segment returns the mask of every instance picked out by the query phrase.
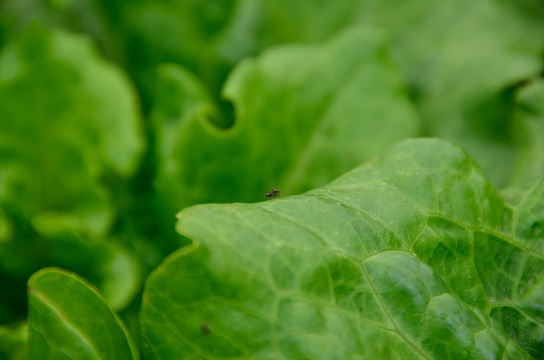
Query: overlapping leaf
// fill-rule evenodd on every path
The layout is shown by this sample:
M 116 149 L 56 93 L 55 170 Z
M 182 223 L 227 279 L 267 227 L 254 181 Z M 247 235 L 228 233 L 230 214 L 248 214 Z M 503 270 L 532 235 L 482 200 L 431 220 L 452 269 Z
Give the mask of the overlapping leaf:
M 297 196 L 255 204 L 200 205 L 183 210 L 179 215 L 178 231 L 193 240 L 194 244 L 177 252 L 152 274 L 146 285 L 142 314 L 146 357 L 160 359 L 191 358 L 327 359 L 364 358 L 415 359 L 517 359 L 538 356 L 542 343 L 540 335 L 543 319 L 541 304 L 544 273 L 543 238 L 528 237 L 521 222 L 526 212 L 533 214 L 529 224 L 542 224 L 542 214 L 533 208 L 542 206 L 542 197 L 530 195 L 531 202 L 509 207 L 466 153 L 444 141 L 423 139 L 403 142 L 376 160 L 349 173 L 323 188 Z M 203 323 L 210 331 L 209 336 L 200 329 Z

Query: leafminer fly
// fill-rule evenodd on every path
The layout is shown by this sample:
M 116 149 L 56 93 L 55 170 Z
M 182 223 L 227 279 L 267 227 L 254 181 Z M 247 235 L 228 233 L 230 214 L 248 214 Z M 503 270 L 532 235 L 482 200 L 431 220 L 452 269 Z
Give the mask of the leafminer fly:
M 272 198 L 280 196 L 280 190 L 274 187 L 269 190 L 271 191 L 265 193 L 264 196 L 267 198 Z
M 205 323 L 201 323 L 201 328 L 202 332 L 206 337 L 210 336 L 211 331 L 210 330 L 209 326 Z

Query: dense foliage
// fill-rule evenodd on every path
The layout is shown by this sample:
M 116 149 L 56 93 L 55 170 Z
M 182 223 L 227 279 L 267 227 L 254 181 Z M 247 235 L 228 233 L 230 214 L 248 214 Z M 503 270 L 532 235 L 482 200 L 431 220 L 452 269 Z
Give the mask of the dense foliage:
M 284 0 L 137 0 L 2 0 L 0 8 L 0 359 L 353 359 L 534 359 L 544 358 L 544 34 L 544 4 L 538 0 L 403 0 L 288 1 Z M 280 188 L 280 198 L 265 199 L 263 195 L 273 187 Z

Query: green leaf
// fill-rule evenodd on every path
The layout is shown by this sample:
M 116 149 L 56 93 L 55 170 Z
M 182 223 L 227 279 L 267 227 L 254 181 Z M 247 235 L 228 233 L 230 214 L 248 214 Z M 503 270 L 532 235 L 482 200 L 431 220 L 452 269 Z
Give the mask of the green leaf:
M 122 309 L 130 303 L 141 289 L 142 282 L 141 275 L 142 269 L 135 255 L 123 246 L 110 239 L 102 239 L 84 238 L 76 232 L 64 229 L 58 224 L 34 224 L 40 229 L 43 236 L 44 244 L 47 248 L 47 263 L 54 264 L 78 273 L 98 288 L 108 302 L 116 310 Z
M 527 349 L 536 358 L 541 358 L 544 351 L 544 318 L 542 310 L 544 303 L 544 274 L 540 266 L 540 261 L 535 261 L 534 257 L 529 257 L 521 252 L 512 252 L 510 255 L 503 251 L 496 257 L 501 258 L 504 263 L 517 264 L 523 264 L 523 267 L 519 266 L 517 293 L 515 294 L 516 302 L 494 309 L 492 316 L 498 320 L 513 339 L 517 339 L 522 346 Z M 510 188 L 504 191 L 505 197 L 514 212 L 509 216 L 512 225 L 510 230 L 513 237 L 519 240 L 523 249 L 527 252 L 534 254 L 542 254 L 544 250 L 544 207 L 541 202 L 544 197 L 544 182 L 541 178 L 517 187 Z M 502 278 L 501 283 L 509 283 Z
M 74 274 L 55 268 L 47 268 L 35 273 L 30 279 L 28 285 L 29 313 L 28 317 L 29 327 L 29 353 L 31 359 L 137 359 L 138 355 L 123 324 L 119 318 L 94 287 Z
M 23 316 L 26 310 L 25 299 L 25 285 L 29 277 L 36 268 L 53 265 L 64 267 L 80 274 L 100 289 L 109 303 L 117 310 L 124 308 L 133 300 L 135 295 L 140 291 L 142 283 L 142 267 L 135 255 L 125 247 L 110 238 L 106 239 L 85 237 L 76 231 L 60 227 L 59 223 L 49 224 L 36 224 L 42 232 L 39 239 L 24 238 L 20 239 L 12 239 L 1 244 L 0 249 L 1 266 L 0 279 L 4 287 L 11 290 L 0 293 L 0 321 L 5 322 L 13 320 Z
M 0 122 L 0 163 L 3 169 L 0 179 L 0 202 L 7 214 L 28 218 L 40 216 L 42 212 L 58 212 L 59 216 L 72 218 L 72 222 L 86 232 L 93 234 L 102 234 L 112 221 L 112 209 L 109 198 L 109 191 L 101 184 L 105 176 L 129 176 L 135 170 L 143 145 L 139 124 L 135 95 L 121 72 L 98 57 L 95 50 L 87 38 L 60 31 L 50 31 L 42 27 L 35 26 L 28 29 L 4 48 L 0 54 L 0 118 L 10 120 Z
M 544 176 L 544 80 L 538 78 L 525 87 L 521 89 L 517 97 L 518 105 L 517 119 L 518 141 L 520 145 L 517 163 L 517 167 L 512 179 L 512 184 L 521 184 L 526 181 Z
M 0 208 L 0 243 L 10 240 L 12 236 L 13 232 L 13 225 L 10 218 L 5 214 L 1 207 Z
M 231 74 L 223 95 L 233 103 L 236 119 L 233 127 L 226 130 L 218 129 L 210 120 L 219 110 L 212 103 L 204 88 L 187 72 L 171 65 L 161 68 L 161 82 L 153 115 L 157 130 L 157 142 L 159 147 L 157 177 L 155 183 L 160 195 L 173 210 L 199 202 L 256 201 L 263 198 L 263 193 L 274 186 L 289 194 L 294 194 L 326 183 L 400 140 L 417 134 L 419 122 L 404 90 L 403 83 L 394 63 L 389 57 L 385 36 L 378 30 L 360 28 L 345 32 L 324 45 L 291 45 L 270 49 L 259 57 L 245 61 Z
M 217 102 L 224 77 L 245 57 L 260 53 L 272 45 L 283 43 L 322 43 L 353 25 L 375 26 L 385 30 L 390 37 L 394 55 L 410 85 L 411 93 L 422 115 L 425 135 L 442 137 L 459 143 L 475 157 L 495 184 L 502 187 L 507 185 L 517 160 L 516 151 L 519 145 L 512 135 L 515 88 L 518 83 L 534 76 L 542 71 L 541 55 L 544 50 L 544 43 L 539 35 L 544 33 L 544 7 L 539 0 L 512 1 L 494 0 L 473 1 L 469 0 L 420 0 L 406 1 L 340 0 L 328 3 L 314 0 L 288 1 L 246 0 L 191 2 L 142 0 L 135 4 L 129 1 L 103 1 L 113 24 L 122 24 L 130 67 L 137 78 L 146 78 L 142 87 L 148 90 L 153 68 L 166 61 L 182 64 L 200 79 L 212 93 L 211 98 Z
M 544 33 L 544 8 L 541 3 L 532 0 L 516 2 L 490 0 L 478 1 L 435 1 L 422 0 L 405 2 L 374 1 L 372 6 L 363 8 L 365 19 L 391 30 L 394 53 L 410 85 L 424 124 L 423 129 L 425 134 L 451 140 L 461 145 L 477 160 L 493 183 L 500 187 L 507 185 L 515 165 L 517 148 L 523 143 L 517 143 L 513 132 L 514 124 L 515 88 L 518 83 L 534 76 L 542 71 L 541 55 L 544 50 L 544 44 L 539 36 L 532 35 Z M 501 31 L 497 32 L 494 24 L 501 24 Z
M 263 30 L 268 24 L 263 23 L 265 10 L 261 1 L 248 0 L 174 1 L 157 2 L 150 0 L 141 0 L 137 2 L 122 0 L 114 2 L 99 0 L 97 4 L 104 9 L 105 18 L 118 29 L 120 39 L 125 51 L 124 61 L 146 93 L 144 97 L 149 94 L 155 67 L 166 62 L 181 64 L 199 77 L 207 88 L 211 89 L 216 99 L 228 74 L 238 61 L 249 55 L 253 55 L 271 43 L 262 37 Z
M 42 267 L 54 265 L 80 271 L 104 292 L 115 307 L 122 307 L 133 297 L 140 285 L 139 268 L 133 256 L 117 244 L 106 242 L 105 239 L 117 212 L 116 198 L 120 191 L 111 184 L 121 186 L 134 172 L 144 145 L 140 128 L 136 97 L 126 78 L 119 69 L 105 62 L 98 54 L 88 38 L 61 31 L 53 31 L 40 26 L 31 26 L 3 47 L 0 56 L 0 169 L 0 277 L 8 279 L 12 291 L 0 293 L 0 301 L 13 310 L 15 318 L 24 306 L 25 285 L 30 275 Z M 0 322 L 4 320 L 4 314 L 0 313 Z
M 0 358 L 4 359 L 19 360 L 24 360 L 28 359 L 27 342 L 27 337 L 28 329 L 26 323 L 15 323 L 17 324 L 4 325 L 0 325 Z
M 442 140 L 420 139 L 404 141 L 390 151 L 322 188 L 300 195 L 253 204 L 199 205 L 185 209 L 179 214 L 178 231 L 193 240 L 193 244 L 174 253 L 148 279 L 144 293 L 141 317 L 145 356 L 154 359 L 200 358 L 319 359 L 346 358 L 431 359 L 527 359 L 538 355 L 543 343 L 540 334 L 544 319 L 542 308 L 542 282 L 544 278 L 544 242 L 542 237 L 529 237 L 521 220 L 531 213 L 530 224 L 542 224 L 542 181 L 524 197 L 529 203 L 509 206 L 464 151 Z

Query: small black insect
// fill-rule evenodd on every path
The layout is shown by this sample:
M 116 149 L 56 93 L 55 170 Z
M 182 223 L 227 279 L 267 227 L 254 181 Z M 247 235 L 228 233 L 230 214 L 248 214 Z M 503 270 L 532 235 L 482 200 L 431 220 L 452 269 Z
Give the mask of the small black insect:
M 201 323 L 201 328 L 202 332 L 206 337 L 210 336 L 211 331 L 210 330 L 210 329 L 207 324 L 203 323 Z
M 272 189 L 268 192 L 263 195 L 268 198 L 272 198 L 280 196 L 280 190 L 274 187 L 275 188 L 270 188 Z

